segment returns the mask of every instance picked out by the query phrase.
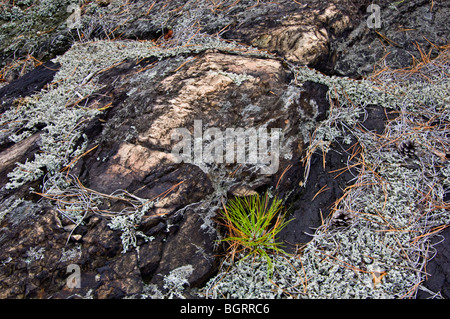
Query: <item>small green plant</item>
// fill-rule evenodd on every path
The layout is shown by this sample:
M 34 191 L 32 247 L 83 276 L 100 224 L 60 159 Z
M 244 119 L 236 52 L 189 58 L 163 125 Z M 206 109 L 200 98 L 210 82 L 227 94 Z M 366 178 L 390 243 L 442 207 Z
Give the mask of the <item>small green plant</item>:
M 276 236 L 291 220 L 285 221 L 285 212 L 283 212 L 282 200 L 278 200 L 275 196 L 271 201 L 267 193 L 261 196 L 257 195 L 242 197 L 237 197 L 229 201 L 222 212 L 222 219 L 227 229 L 228 237 L 221 240 L 230 243 L 229 249 L 232 259 L 238 253 L 242 252 L 247 253 L 242 259 L 243 260 L 252 255 L 261 256 L 267 260 L 268 264 L 268 276 L 273 272 L 273 263 L 268 253 L 281 253 L 286 254 L 281 248 L 281 243 L 276 241 Z

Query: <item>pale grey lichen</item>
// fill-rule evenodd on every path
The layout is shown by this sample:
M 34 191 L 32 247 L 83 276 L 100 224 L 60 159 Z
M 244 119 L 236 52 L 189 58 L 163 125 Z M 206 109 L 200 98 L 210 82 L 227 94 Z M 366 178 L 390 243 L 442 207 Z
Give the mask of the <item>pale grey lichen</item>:
M 66 8 L 70 5 L 78 4 L 79 0 L 28 0 L 24 1 L 3 1 L 0 13 L 0 55 L 3 59 L 0 62 L 0 68 L 10 61 L 11 56 L 20 56 L 21 58 L 30 54 L 41 60 L 41 57 L 36 55 L 41 51 L 47 41 L 47 47 L 53 47 L 48 44 L 51 40 L 55 40 L 51 38 L 58 32 L 63 33 L 64 27 L 62 26 L 69 13 L 66 12 Z
M 188 264 L 176 268 L 171 271 L 167 275 L 163 276 L 163 286 L 161 287 L 155 284 L 148 284 L 144 283 L 143 288 L 141 293 L 125 297 L 128 299 L 186 299 L 185 293 L 190 289 L 189 278 L 192 274 L 194 270 L 192 265 Z
M 239 86 L 245 81 L 249 80 L 254 79 L 254 77 L 250 75 L 245 74 L 238 74 L 230 72 L 220 71 L 218 73 L 225 76 L 229 77 L 234 83 L 235 85 Z
M 74 261 L 81 257 L 82 254 L 81 245 L 76 245 L 75 247 L 67 250 L 66 249 L 65 247 L 63 248 L 61 256 L 59 261 L 61 262 Z
M 150 208 L 152 208 L 154 203 L 149 201 L 145 203 L 142 207 L 134 212 L 123 215 L 119 215 L 112 218 L 108 225 L 112 229 L 121 231 L 121 239 L 123 248 L 122 253 L 126 253 L 129 249 L 131 247 L 137 248 L 137 237 L 140 237 L 146 241 L 152 241 L 155 237 L 145 235 L 143 232 L 136 229 L 141 222 L 143 216 L 147 213 Z
M 174 269 L 167 275 L 163 279 L 164 283 L 163 288 L 168 290 L 165 296 L 169 299 L 177 298 L 186 299 L 183 293 L 186 287 L 189 287 L 189 283 L 188 279 L 191 275 L 194 269 L 191 265 L 185 265 Z
M 79 126 L 84 119 L 88 119 L 95 115 L 98 111 L 94 109 L 87 109 L 75 103 L 88 96 L 98 89 L 92 76 L 104 69 L 127 58 L 140 58 L 144 56 L 152 45 L 150 43 L 130 42 L 123 43 L 103 41 L 89 44 L 77 44 L 63 56 L 56 58 L 55 62 L 59 62 L 61 67 L 54 79 L 54 84 L 47 89 L 40 92 L 18 110 L 9 110 L 3 114 L 0 124 L 6 128 L 0 136 L 0 140 L 4 141 L 7 137 L 15 143 L 36 131 L 36 126 L 40 123 L 44 123 L 45 127 L 41 136 L 42 141 L 41 152 L 36 154 L 34 160 L 21 164 L 12 172 L 8 175 L 11 179 L 6 188 L 15 188 L 42 176 L 45 168 L 48 172 L 56 172 L 63 167 L 69 164 L 71 160 L 84 152 L 88 140 L 82 136 Z M 76 143 L 82 137 L 84 141 L 81 146 L 75 148 Z
M 232 262 L 226 260 L 222 265 L 218 276 L 211 279 L 200 292 L 207 298 L 246 299 L 262 299 L 287 298 L 296 297 L 304 289 L 306 282 L 300 273 L 295 269 L 301 267 L 299 258 L 288 258 L 285 256 L 274 256 L 272 260 L 274 267 L 273 274 L 269 281 L 267 276 L 268 272 L 268 265 L 266 259 L 257 257 L 253 258 L 248 258 L 242 261 Z
M 142 292 L 139 294 L 126 297 L 128 299 L 165 299 L 166 297 L 163 292 L 162 293 L 156 284 L 145 284 L 144 283 Z
M 37 248 L 39 247 L 31 247 L 27 250 L 26 255 L 26 259 L 24 260 L 26 264 L 29 264 L 35 261 L 38 261 L 44 259 L 44 255 L 45 249 L 44 247 Z

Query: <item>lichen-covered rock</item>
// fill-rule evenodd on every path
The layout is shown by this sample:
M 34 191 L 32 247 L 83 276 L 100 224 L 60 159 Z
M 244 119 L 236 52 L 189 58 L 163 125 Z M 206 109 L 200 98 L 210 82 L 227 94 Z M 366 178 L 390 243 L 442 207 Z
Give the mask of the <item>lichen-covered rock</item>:
M 448 2 L 437 3 L 424 0 L 388 2 L 379 4 L 379 19 L 381 24 L 380 28 L 369 28 L 368 22 L 370 13 L 366 13 L 348 36 L 332 44 L 332 50 L 336 52 L 336 63 L 335 70 L 339 75 L 356 76 L 365 76 L 374 71 L 374 66 L 380 63 L 377 67 L 381 69 L 386 65 L 392 68 L 404 68 L 413 64 L 413 56 L 416 61 L 421 61 L 421 54 L 431 54 L 430 57 L 435 57 L 439 51 L 437 47 L 445 47 L 448 43 L 449 33 L 447 19 L 447 15 L 450 8 Z
M 30 1 L 6 1 L 2 3 L 2 9 L 0 12 L 0 68 L 11 62 L 18 58 L 26 58 L 28 54 L 39 60 L 46 60 L 66 51 L 71 46 L 70 32 L 67 27 L 66 20 L 71 13 L 67 10 L 70 5 L 75 5 L 78 1 L 68 0 L 32 0 Z
M 0 67 L 5 67 L 0 79 L 8 81 L 23 73 L 23 65 L 28 69 L 32 68 L 34 59 L 46 62 L 50 59 L 65 52 L 77 41 L 90 41 L 98 39 L 112 39 L 153 40 L 162 39 L 171 29 L 171 40 L 175 43 L 184 43 L 202 34 L 219 34 L 223 37 L 252 45 L 264 50 L 275 50 L 292 62 L 313 65 L 327 65 L 331 43 L 340 37 L 350 28 L 355 17 L 360 18 L 357 6 L 335 0 L 325 2 L 314 0 L 305 1 L 301 4 L 290 0 L 270 2 L 256 0 L 226 1 L 220 3 L 178 0 L 166 1 L 156 1 L 148 5 L 120 0 L 108 2 L 103 6 L 97 1 L 89 2 L 81 6 L 75 0 L 60 0 L 56 1 L 28 1 L 23 3 L 7 2 L 0 17 L 0 49 Z M 15 65 L 13 60 L 19 58 L 21 62 Z
M 417 130 L 407 127 L 420 143 L 404 164 L 399 152 L 391 154 L 389 141 L 374 146 L 385 132 L 396 133 L 395 116 L 407 106 L 411 116 L 422 104 L 445 111 L 447 97 L 444 60 L 429 78 L 437 82 L 432 89 L 420 81 L 410 81 L 407 87 L 388 87 L 373 81 L 325 75 L 302 64 L 328 73 L 360 76 L 370 69 L 383 50 L 374 34 L 384 35 L 388 51 L 393 47 L 391 65 L 403 66 L 415 40 L 423 34 L 443 46 L 444 23 L 438 25 L 446 5 L 435 3 L 432 9 L 422 0 L 381 6 L 383 27 L 374 31 L 366 26 L 366 1 L 311 0 L 270 2 L 253 0 L 215 2 L 174 0 L 144 3 L 118 0 L 88 2 L 80 8 L 75 3 L 71 11 L 57 10 L 74 3 L 59 1 L 44 9 L 48 1 L 9 1 L 0 15 L 0 30 L 14 29 L 14 33 L 1 33 L 0 56 L 7 65 L 0 73 L 0 81 L 8 81 L 26 71 L 32 56 L 22 56 L 14 66 L 6 58 L 14 49 L 20 56 L 29 53 L 43 59 L 59 56 L 0 89 L 0 247 L 0 298 L 180 298 L 204 296 L 211 292 L 214 296 L 251 297 L 314 297 L 333 296 L 362 297 L 397 296 L 413 289 L 414 272 L 401 252 L 377 244 L 386 240 L 406 240 L 405 247 L 418 239 L 424 245 L 427 238 L 410 238 L 415 232 L 363 231 L 354 226 L 380 227 L 387 221 L 399 229 L 408 225 L 403 213 L 422 214 L 415 206 L 420 192 L 406 194 L 400 182 L 419 184 L 414 168 L 445 158 L 444 143 L 424 140 Z M 224 246 L 219 240 L 225 234 L 216 217 L 228 198 L 266 192 L 282 199 L 292 220 L 279 234 L 292 258 L 274 257 L 279 266 L 273 278 L 279 285 L 276 290 L 266 278 L 267 265 L 263 260 L 235 265 L 228 259 L 220 268 Z M 356 159 L 368 165 L 367 175 L 381 166 L 379 174 L 390 183 L 364 183 Z M 408 30 L 389 32 L 409 15 L 413 16 L 419 32 L 413 35 Z M 448 184 L 448 169 L 444 163 L 423 175 Z M 353 203 L 347 201 L 351 189 L 371 184 L 373 190 L 356 196 Z M 446 293 L 443 276 L 427 286 Z M 446 218 L 428 207 L 436 225 Z M 374 258 L 394 266 L 387 275 Z M 437 258 L 431 269 L 440 271 L 447 260 Z M 437 200 L 443 191 L 435 181 L 437 192 L 423 191 Z M 423 146 L 434 142 L 431 156 L 423 156 Z M 330 238 L 314 230 L 330 226 Z M 441 130 L 446 121 L 427 123 Z M 384 278 L 385 291 L 374 289 Z M 392 148 L 396 151 L 401 142 L 396 136 Z M 231 265 L 230 273 L 213 276 Z M 34 26 L 23 29 L 24 18 Z M 415 156 L 422 156 L 421 163 L 412 163 Z M 26 41 L 26 34 L 41 31 Z M 407 196 L 414 204 L 402 205 Z M 311 275 L 303 280 L 304 271 Z M 36 17 L 43 21 L 33 24 Z
M 219 260 L 215 255 L 215 251 L 217 236 L 204 219 L 208 212 L 191 209 L 187 209 L 185 215 L 176 234 L 170 238 L 165 246 L 157 269 L 154 270 L 154 275 L 150 283 L 164 287 L 164 277 L 170 274 L 170 272 L 177 268 L 191 265 L 193 269 L 187 280 L 189 287 L 198 287 L 203 285 L 217 270 Z
M 187 286 L 195 287 L 204 284 L 217 269 L 217 233 L 214 218 L 229 190 L 243 185 L 260 190 L 275 186 L 285 167 L 298 159 L 302 152 L 303 141 L 318 116 L 324 116 L 327 106 L 323 100 L 317 99 L 311 85 L 302 88 L 291 85 L 291 72 L 277 59 L 235 55 L 205 49 L 195 55 L 169 57 L 157 60 L 150 57 L 139 61 L 128 60 L 100 73 L 94 79 L 99 92 L 90 95 L 82 102 L 87 109 L 100 109 L 104 112 L 87 113 L 78 135 L 89 142 L 82 148 L 89 151 L 76 158 L 65 176 L 57 171 L 49 171 L 45 179 L 34 177 L 43 184 L 42 196 L 54 205 L 61 235 L 55 250 L 47 251 L 46 259 L 60 259 L 68 251 L 76 251 L 71 260 L 67 258 L 57 266 L 41 265 L 39 276 L 46 280 L 53 277 L 58 283 L 39 293 L 40 283 L 19 292 L 6 285 L 3 289 L 6 297 L 45 297 L 66 298 L 70 296 L 70 290 L 66 284 L 66 269 L 71 264 L 79 265 L 81 272 L 81 288 L 72 296 L 103 298 L 115 298 L 142 294 L 145 289 L 144 281 L 163 294 L 170 295 L 177 291 L 166 279 L 176 273 L 176 269 L 190 267 L 189 276 L 182 280 Z M 177 142 L 172 135 L 175 130 L 184 128 L 187 132 L 200 129 L 202 136 L 209 127 L 225 133 L 227 129 L 238 129 L 244 127 L 281 130 L 278 149 L 272 149 L 280 157 L 272 160 L 273 170 L 270 174 L 260 174 L 263 163 L 207 162 L 204 154 L 200 161 L 183 153 L 184 161 L 178 161 L 172 151 Z M 20 222 L 11 234 L 8 224 L 19 209 L 14 207 L 3 214 L 2 230 L 12 246 L 18 247 L 15 237 L 17 232 L 28 233 L 32 224 Z M 23 150 L 32 162 L 33 156 L 27 149 L 33 135 L 4 151 L 11 156 L 13 149 Z M 5 250 L 8 255 L 1 255 L 10 268 L 23 262 L 19 257 Z M 42 236 L 51 236 L 54 226 L 51 221 L 40 218 L 45 225 Z M 82 48 L 76 46 L 71 50 L 87 52 L 101 49 L 98 43 Z M 73 59 L 63 58 L 61 70 L 69 70 L 67 63 L 78 65 Z M 84 80 L 79 85 L 88 85 L 90 76 L 86 71 L 80 70 Z M 38 244 L 31 246 L 33 255 L 45 253 Z M 4 203 L 11 200 L 11 193 L 4 187 Z M 20 188 L 24 193 L 30 183 L 24 182 Z M 244 144 L 237 147 L 249 147 L 251 140 L 244 140 Z M 24 268 L 17 276 L 24 276 L 28 269 Z M 3 173 L 12 172 L 9 164 Z M 203 147 L 207 148 L 209 140 L 205 139 Z M 46 97 L 42 97 L 35 103 L 42 103 Z M 11 276 L 10 282 L 20 279 Z M 14 159 L 23 160 L 18 154 Z
M 3 216 L 1 224 L 0 243 L 2 248 L 0 273 L 1 283 L 0 293 L 2 298 L 45 298 L 49 292 L 59 288 L 63 285 L 61 273 L 68 264 L 68 260 L 62 261 L 64 248 L 67 238 L 67 233 L 63 228 L 59 219 L 57 212 L 41 205 L 17 199 L 11 204 L 11 199 L 2 202 L 2 209 L 6 209 L 10 203 L 11 210 Z

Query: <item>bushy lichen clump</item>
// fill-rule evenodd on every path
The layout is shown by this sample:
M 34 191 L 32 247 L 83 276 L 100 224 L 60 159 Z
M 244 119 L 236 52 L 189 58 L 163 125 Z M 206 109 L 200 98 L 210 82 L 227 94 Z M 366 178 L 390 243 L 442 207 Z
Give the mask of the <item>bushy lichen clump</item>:
M 144 284 L 143 287 L 142 293 L 125 297 L 131 299 L 185 299 L 186 288 L 189 288 L 189 278 L 194 270 L 192 265 L 188 264 L 176 268 L 171 271 L 163 277 L 163 285 L 162 290 L 155 284 Z
M 233 263 L 229 261 L 225 261 L 222 265 L 223 272 L 209 281 L 202 291 L 206 298 L 220 298 L 235 299 L 239 298 L 260 299 L 268 299 L 292 297 L 297 297 L 306 287 L 307 283 L 301 272 L 301 260 L 295 257 L 279 256 L 274 256 L 273 261 L 274 267 L 274 271 L 269 281 L 267 277 L 268 270 L 268 263 L 263 257 L 256 257 Z
M 192 265 L 185 265 L 180 267 L 173 269 L 168 275 L 163 278 L 164 282 L 163 288 L 168 290 L 166 297 L 170 299 L 175 298 L 179 298 L 184 299 L 183 292 L 186 286 L 189 286 L 189 282 L 188 279 L 191 275 L 194 269 L 193 269 Z
M 329 88 L 328 94 L 330 98 L 337 99 L 340 105 L 344 106 L 363 107 L 367 105 L 379 105 L 389 109 L 397 109 L 403 106 L 408 105 L 412 110 L 416 110 L 413 105 L 436 105 L 448 110 L 448 106 L 450 103 L 448 92 L 450 81 L 449 77 L 441 77 L 440 74 L 433 74 L 426 78 L 403 81 L 398 77 L 394 79 L 382 78 L 383 83 L 371 81 L 370 79 L 356 80 L 347 77 L 327 76 L 313 69 L 302 67 L 298 68 L 291 66 L 296 78 L 296 83 L 302 83 L 306 81 L 311 81 L 327 85 Z M 434 85 L 429 85 L 429 80 Z
M 26 253 L 26 259 L 23 261 L 28 264 L 29 264 L 35 261 L 41 260 L 45 258 L 44 257 L 45 248 L 43 247 L 37 248 L 39 247 L 30 247 Z
M 152 241 L 154 237 L 145 235 L 142 231 L 136 230 L 136 225 L 140 224 L 143 217 L 153 205 L 153 202 L 148 202 L 143 204 L 141 208 L 130 214 L 114 216 L 108 225 L 112 230 L 121 230 L 121 238 L 123 249 L 123 253 L 127 252 L 131 246 L 137 248 L 137 237 L 141 237 L 146 241 Z

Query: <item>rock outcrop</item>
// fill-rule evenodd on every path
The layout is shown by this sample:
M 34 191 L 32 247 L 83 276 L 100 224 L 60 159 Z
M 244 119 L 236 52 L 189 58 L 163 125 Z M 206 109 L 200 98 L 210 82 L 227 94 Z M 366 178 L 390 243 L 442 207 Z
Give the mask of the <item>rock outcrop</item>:
M 296 71 L 302 65 L 327 73 L 360 77 L 367 74 L 386 52 L 391 52 L 385 63 L 398 67 L 409 65 L 409 53 L 415 40 L 426 50 L 443 46 L 446 33 L 443 18 L 447 4 L 435 4 L 431 11 L 428 1 L 415 0 L 395 8 L 382 6 L 383 27 L 377 31 L 366 27 L 366 1 L 349 4 L 353 1 L 280 1 L 276 2 L 243 1 L 199 5 L 196 1 L 156 1 L 145 6 L 134 1 L 126 11 L 114 1 L 91 2 L 82 8 L 81 27 L 70 29 L 65 25 L 70 12 L 55 14 L 48 22 L 32 26 L 43 32 L 41 37 L 31 37 L 19 48 L 13 46 L 13 39 L 30 30 L 13 32 L 0 46 L 1 66 L 6 65 L 2 80 L 10 70 L 11 49 L 24 52 L 30 47 L 35 49 L 32 54 L 46 63 L 0 88 L 0 109 L 3 114 L 0 153 L 0 298 L 51 298 L 198 297 L 195 290 L 202 287 L 218 272 L 225 253 L 218 215 L 228 197 L 269 191 L 283 200 L 293 221 L 278 235 L 286 244 L 286 251 L 295 254 L 332 210 L 332 206 L 354 179 L 353 170 L 340 171 L 355 154 L 339 142 L 332 143 L 326 156 L 318 152 L 311 156 L 307 185 L 303 186 L 305 176 L 304 157 L 316 125 L 329 117 L 332 86 L 315 81 L 298 79 Z M 359 122 L 365 129 L 381 134 L 389 117 L 382 105 L 368 105 Z M 12 25 L 37 13 L 20 3 L 16 9 L 9 8 L 0 17 Z M 420 32 L 395 31 L 391 28 L 410 28 L 405 21 L 410 15 L 425 21 L 415 24 Z M 431 282 L 430 289 L 440 289 L 447 295 L 446 284 Z M 55 1 L 53 8 L 69 6 L 71 1 Z M 75 278 L 76 287 L 71 286 L 67 278 Z
M 260 191 L 274 186 L 286 166 L 299 161 L 304 143 L 303 137 L 319 115 L 323 117 L 327 108 L 325 90 L 310 84 L 303 89 L 290 84 L 292 75 L 280 60 L 232 55 L 209 50 L 185 59 L 181 66 L 179 58 L 168 58 L 156 66 L 158 73 L 150 67 L 156 62 L 150 59 L 139 65 L 132 62 L 110 69 L 102 74 L 97 84 L 104 87 L 82 102 L 87 108 L 98 107 L 108 102 L 111 106 L 85 124 L 83 133 L 89 142 L 86 148 L 92 151 L 80 157 L 70 171 L 70 176 L 77 176 L 78 192 L 86 194 L 103 194 L 100 206 L 94 207 L 89 203 L 81 224 L 74 224 L 45 205 L 35 205 L 25 201 L 18 206 L 28 210 L 43 226 L 36 226 L 29 217 L 9 232 L 10 217 L 18 213 L 18 207 L 6 214 L 3 223 L 3 237 L 5 252 L 3 263 L 12 269 L 19 262 L 23 271 L 8 274 L 8 282 L 21 281 L 21 286 L 4 286 L 5 297 L 63 297 L 65 290 L 65 269 L 73 262 L 81 267 L 82 294 L 90 293 L 97 298 L 113 298 L 142 293 L 144 277 L 148 284 L 156 284 L 162 290 L 164 286 L 163 278 L 179 267 L 190 266 L 193 270 L 188 282 L 191 287 L 202 285 L 216 271 L 219 262 L 216 249 L 218 236 L 213 219 L 229 189 L 244 185 Z M 192 133 L 192 148 L 198 125 L 203 150 L 207 150 L 211 142 L 205 133 L 214 127 L 216 143 L 224 144 L 227 129 L 251 128 L 267 130 L 269 137 L 274 128 L 283 133 L 279 141 L 280 158 L 271 174 L 262 174 L 258 171 L 265 166 L 259 162 L 250 164 L 206 162 L 206 151 L 199 160 L 185 153 L 181 163 L 171 151 L 178 141 L 172 138 L 173 131 L 182 128 Z M 124 250 L 119 233 L 109 228 L 107 215 L 120 214 L 130 207 L 126 201 L 115 196 L 121 190 L 147 200 L 157 199 L 153 207 L 144 214 L 136 230 L 152 240 L 147 242 L 138 238 L 137 249 Z M 32 159 L 31 146 L 39 146 L 39 134 L 38 133 L 3 151 L 15 160 L 21 160 L 20 151 Z M 17 233 L 33 232 L 36 227 L 43 229 L 35 233 L 34 242 L 27 246 L 17 242 L 29 237 L 17 237 Z M 50 283 L 45 287 L 34 279 L 35 273 Z M 65 251 L 77 251 L 71 260 L 62 257 Z M 59 201 L 58 194 L 48 192 L 42 196 Z M 253 141 L 249 140 L 236 147 L 248 148 Z M 12 169 L 11 165 L 4 165 L 4 177 Z M 13 199 L 5 194 L 3 201 L 4 205 Z M 62 203 L 61 213 L 69 208 Z M 224 162 L 227 155 L 224 151 L 222 157 Z

